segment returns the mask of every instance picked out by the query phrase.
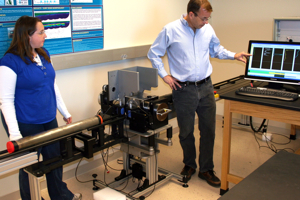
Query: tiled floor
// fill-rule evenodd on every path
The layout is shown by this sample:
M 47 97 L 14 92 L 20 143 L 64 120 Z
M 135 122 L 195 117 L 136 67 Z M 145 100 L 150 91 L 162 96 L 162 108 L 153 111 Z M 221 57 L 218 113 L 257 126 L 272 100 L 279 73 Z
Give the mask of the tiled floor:
M 245 177 L 272 156 L 275 153 L 264 147 L 259 148 L 258 144 L 254 137 L 253 133 L 247 128 L 233 128 L 232 133 L 231 160 L 230 168 L 231 172 L 240 176 Z M 175 179 L 167 182 L 161 186 L 155 188 L 152 194 L 145 199 L 152 200 L 156 200 L 160 199 L 167 200 L 187 200 L 191 199 L 204 200 L 215 200 L 219 198 L 220 189 L 209 186 L 206 182 L 197 177 L 198 171 L 197 172 L 188 183 L 189 187 L 185 188 Z M 161 152 L 158 156 L 158 164 L 160 167 L 179 174 L 183 166 L 182 159 L 182 152 L 179 143 L 178 135 L 175 135 L 172 140 L 174 145 L 170 147 L 160 145 Z M 74 192 L 79 192 L 83 194 L 83 200 L 93 200 L 93 187 L 92 182 L 84 183 L 79 183 L 74 177 L 66 181 L 70 190 Z M 104 173 L 105 175 L 105 181 L 108 183 L 112 181 L 115 177 L 119 175 L 120 171 L 116 171 L 111 168 L 109 173 L 105 173 L 103 165 L 97 168 L 78 176 L 78 180 L 85 181 L 92 180 L 92 174 L 98 174 L 99 180 L 104 180 Z M 221 173 L 222 138 L 222 122 L 218 120 L 215 143 L 214 157 L 215 169 L 217 176 L 220 177 Z M 116 189 L 123 189 L 124 187 L 127 193 L 132 191 L 138 187 L 138 181 L 133 182 L 130 178 L 127 182 L 124 183 Z M 296 150 L 300 148 L 300 143 L 298 139 L 286 145 L 275 145 L 277 149 L 290 148 Z M 109 165 L 115 169 L 122 170 L 122 164 L 118 164 L 117 160 L 109 161 Z M 273 141 L 285 143 L 289 140 L 281 136 L 275 136 L 273 133 Z M 196 146 L 198 149 L 199 143 L 199 136 L 198 131 L 195 131 L 196 141 Z M 43 189 L 42 193 L 45 200 L 49 200 L 46 189 Z M 266 143 L 258 139 L 258 141 L 262 146 L 266 146 Z M 234 184 L 230 184 L 230 188 L 234 186 Z

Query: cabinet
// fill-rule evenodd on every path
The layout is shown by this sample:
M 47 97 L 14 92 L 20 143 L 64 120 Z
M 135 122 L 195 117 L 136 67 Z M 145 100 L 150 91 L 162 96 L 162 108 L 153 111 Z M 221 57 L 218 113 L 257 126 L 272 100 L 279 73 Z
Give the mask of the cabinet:
M 292 17 L 288 18 L 275 18 L 274 21 L 273 40 L 276 41 L 283 41 L 300 42 L 300 17 Z

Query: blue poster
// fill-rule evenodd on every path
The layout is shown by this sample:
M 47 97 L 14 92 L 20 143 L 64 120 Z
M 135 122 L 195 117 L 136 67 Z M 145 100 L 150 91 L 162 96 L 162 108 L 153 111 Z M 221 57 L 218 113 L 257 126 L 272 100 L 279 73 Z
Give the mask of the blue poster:
M 11 42 L 15 23 L 19 17 L 26 15 L 40 18 L 44 26 L 47 37 L 45 41 L 44 46 L 49 52 L 52 55 L 94 50 L 103 49 L 104 34 L 103 23 L 103 4 L 102 0 L 0 0 L 0 58 L 2 57 L 8 48 Z

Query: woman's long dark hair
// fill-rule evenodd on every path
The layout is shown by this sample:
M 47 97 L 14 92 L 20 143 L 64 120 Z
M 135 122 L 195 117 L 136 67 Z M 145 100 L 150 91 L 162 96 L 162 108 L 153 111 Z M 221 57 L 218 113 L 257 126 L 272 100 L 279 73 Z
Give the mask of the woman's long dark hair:
M 33 59 L 33 50 L 30 44 L 30 40 L 29 36 L 32 36 L 35 32 L 37 23 L 42 21 L 40 19 L 36 17 L 22 16 L 17 21 L 15 25 L 14 30 L 12 41 L 9 48 L 8 49 L 5 54 L 7 53 L 11 53 L 20 56 L 23 61 L 28 64 L 28 60 L 29 58 L 31 62 L 35 62 Z M 48 62 L 51 62 L 49 57 L 43 48 L 35 48 L 36 52 L 40 55 L 44 57 Z

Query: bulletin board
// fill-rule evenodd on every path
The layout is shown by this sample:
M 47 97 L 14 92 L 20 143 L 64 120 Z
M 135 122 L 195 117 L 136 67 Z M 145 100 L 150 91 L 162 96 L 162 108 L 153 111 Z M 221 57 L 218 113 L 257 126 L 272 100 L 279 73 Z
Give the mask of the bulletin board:
M 49 51 L 50 55 L 63 54 L 87 51 L 99 49 L 103 49 L 104 34 L 103 25 L 103 5 L 102 0 L 0 0 L 0 57 L 2 57 L 8 48 L 11 42 L 15 24 L 19 17 L 24 15 L 41 18 L 47 37 L 43 46 Z

